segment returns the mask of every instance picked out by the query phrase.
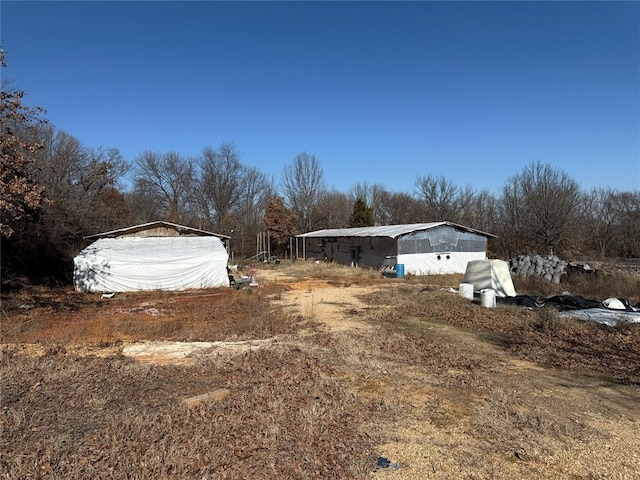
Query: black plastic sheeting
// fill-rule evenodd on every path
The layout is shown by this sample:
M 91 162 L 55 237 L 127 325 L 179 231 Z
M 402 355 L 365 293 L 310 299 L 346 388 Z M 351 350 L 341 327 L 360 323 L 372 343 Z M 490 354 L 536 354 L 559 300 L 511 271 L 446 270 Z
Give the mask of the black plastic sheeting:
M 509 305 L 514 305 L 533 309 L 537 308 L 550 307 L 557 309 L 564 316 L 569 316 L 584 320 L 588 320 L 609 325 L 615 325 L 621 321 L 625 321 L 633 323 L 640 323 L 640 302 L 632 306 L 625 298 L 617 298 L 625 309 L 615 309 L 606 307 L 603 302 L 584 298 L 583 296 L 576 296 L 568 295 L 559 295 L 547 298 L 529 295 L 518 295 L 510 297 L 496 297 L 497 303 Z
M 552 306 L 556 308 L 560 311 L 569 310 L 593 308 L 599 308 L 603 306 L 601 302 L 587 299 L 581 296 L 564 295 L 560 295 L 547 298 L 529 295 L 518 295 L 511 297 L 499 297 L 496 299 L 498 303 L 508 304 L 533 308 L 538 308 L 546 306 Z

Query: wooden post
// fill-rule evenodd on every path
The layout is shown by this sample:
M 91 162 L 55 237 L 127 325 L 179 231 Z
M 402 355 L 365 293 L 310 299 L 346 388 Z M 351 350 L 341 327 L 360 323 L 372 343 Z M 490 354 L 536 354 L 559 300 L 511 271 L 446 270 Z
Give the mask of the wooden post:
M 183 400 L 184 404 L 189 408 L 192 408 L 205 402 L 212 401 L 218 401 L 223 399 L 227 397 L 231 392 L 227 389 L 218 389 L 211 392 L 188 398 Z

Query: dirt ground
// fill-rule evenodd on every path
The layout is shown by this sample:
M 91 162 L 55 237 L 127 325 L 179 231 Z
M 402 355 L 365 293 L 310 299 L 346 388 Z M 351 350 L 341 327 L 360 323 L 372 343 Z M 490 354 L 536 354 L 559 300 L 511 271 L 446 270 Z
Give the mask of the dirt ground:
M 639 329 L 608 330 L 579 326 L 566 328 L 514 307 L 484 309 L 452 293 L 443 285 L 368 277 L 350 278 L 351 272 L 300 271 L 283 265 L 257 271 L 260 288 L 235 292 L 230 302 L 227 291 L 124 295 L 108 299 L 61 292 L 46 302 L 43 295 L 3 297 L 2 348 L 2 428 L 16 439 L 13 448 L 7 436 L 2 444 L 1 478 L 383 478 L 422 479 L 479 478 L 634 479 L 640 471 L 640 374 Z M 133 461 L 127 468 L 106 453 L 117 444 L 141 443 L 143 435 L 130 440 L 119 426 L 125 412 L 148 403 L 158 407 L 223 386 L 231 391 L 230 397 L 207 408 L 216 419 L 230 407 L 240 426 L 261 431 L 260 422 L 274 417 L 259 446 L 243 454 L 240 447 L 255 440 L 219 426 L 210 434 L 227 439 L 235 456 L 226 463 L 223 456 L 208 476 L 192 464 L 173 466 L 173 473 L 161 469 L 168 453 L 157 454 L 157 471 Z M 55 360 L 72 360 L 79 376 L 99 358 L 119 383 L 108 388 L 116 391 L 129 381 L 136 388 L 123 391 L 119 406 L 102 406 L 100 412 L 109 412 L 112 443 L 99 442 L 101 453 L 68 460 L 74 467 L 62 467 L 66 447 L 36 440 L 38 430 L 54 437 L 60 433 L 35 421 L 44 409 L 48 423 L 57 418 L 64 433 L 107 427 L 73 417 L 71 412 L 50 411 L 42 402 L 58 395 L 66 408 L 79 408 L 77 399 L 60 390 L 46 391 L 49 381 L 33 372 L 55 370 Z M 292 325 L 253 325 L 244 331 L 222 326 L 231 319 L 242 325 L 244 311 L 264 312 L 265 304 L 276 317 L 292 318 Z M 277 372 L 280 361 L 285 384 L 274 384 L 270 398 L 245 410 L 235 403 L 240 395 L 263 395 L 260 385 Z M 580 341 L 605 338 L 607 348 L 593 349 L 602 367 L 590 368 L 597 360 L 579 361 Z M 287 395 L 298 419 L 289 427 L 274 413 L 282 409 L 285 419 L 293 416 L 277 399 Z M 308 427 L 314 436 L 283 444 L 282 432 L 294 437 Z M 225 314 L 198 313 L 203 302 Z M 376 457 L 390 460 L 389 468 L 375 469 Z M 255 425 L 249 410 L 266 409 Z M 531 330 L 526 339 L 513 330 L 524 325 Z M 91 380 L 94 389 L 106 380 Z M 99 402 L 89 393 L 84 394 L 89 402 Z M 364 459 L 358 445 L 370 453 Z M 277 458 L 288 470 L 278 470 Z M 309 405 L 314 397 L 325 403 Z M 301 443 L 315 443 L 305 450 Z M 252 368 L 259 376 L 247 376 Z
M 485 374 L 490 373 L 492 388 L 484 394 L 493 398 L 460 398 L 455 390 L 444 395 L 431 386 L 429 374 L 407 366 L 373 366 L 389 377 L 387 388 L 398 398 L 411 399 L 411 408 L 416 410 L 416 418 L 398 425 L 391 424 L 393 439 L 379 447 L 382 454 L 401 467 L 388 470 L 390 477 L 411 479 L 442 478 L 605 478 L 633 479 L 640 473 L 640 436 L 637 431 L 640 418 L 640 389 L 619 387 L 596 375 L 544 369 L 531 362 L 512 357 L 497 346 L 479 340 L 477 336 L 447 325 L 434 322 L 429 325 L 430 334 L 455 347 L 478 353 L 484 364 Z M 312 279 L 293 283 L 279 301 L 302 314 L 315 317 L 337 337 L 349 337 L 354 332 L 376 328 L 372 324 L 364 322 L 353 312 L 362 312 L 368 308 L 362 297 L 382 287 L 362 286 L 335 286 L 328 282 Z M 556 409 L 570 418 L 560 419 L 561 425 L 547 427 L 576 435 L 576 439 L 559 445 L 552 439 L 528 439 L 521 444 L 513 443 L 487 456 L 487 441 L 470 434 L 470 422 L 490 423 L 483 426 L 489 434 L 495 428 L 501 436 L 505 428 L 519 428 L 509 420 L 505 425 L 491 425 L 505 420 L 493 418 L 496 408 L 498 415 L 518 417 L 524 422 L 544 423 L 544 415 L 536 412 L 545 409 Z M 265 281 L 292 281 L 280 269 L 262 272 Z M 452 368 L 448 373 L 453 377 L 465 374 Z M 469 415 L 470 409 L 478 409 L 474 417 Z

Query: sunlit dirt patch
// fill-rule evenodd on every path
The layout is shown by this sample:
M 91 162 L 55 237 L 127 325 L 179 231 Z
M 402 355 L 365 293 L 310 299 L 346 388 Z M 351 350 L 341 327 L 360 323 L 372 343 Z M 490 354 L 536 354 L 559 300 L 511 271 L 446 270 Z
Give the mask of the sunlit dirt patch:
M 157 364 L 170 364 L 193 365 L 201 358 L 209 356 L 248 354 L 252 353 L 259 349 L 267 348 L 273 344 L 275 339 L 265 339 L 261 340 L 254 340 L 231 342 L 169 342 L 163 341 L 130 343 L 123 346 L 122 355 L 141 362 Z

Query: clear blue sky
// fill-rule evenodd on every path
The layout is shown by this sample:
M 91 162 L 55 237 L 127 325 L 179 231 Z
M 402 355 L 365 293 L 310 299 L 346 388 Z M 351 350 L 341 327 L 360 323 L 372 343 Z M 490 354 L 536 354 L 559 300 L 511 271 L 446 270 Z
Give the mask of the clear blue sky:
M 204 147 L 232 141 L 239 149 L 242 163 L 255 166 L 279 180 L 283 168 L 302 150 L 317 156 L 329 186 L 345 192 L 356 182 L 381 183 L 392 191 L 413 192 L 416 176 L 444 175 L 457 185 L 498 192 L 507 179 L 535 160 L 550 164 L 572 176 L 586 190 L 598 186 L 629 190 L 640 190 L 640 2 L 54 2 L 1 1 L 1 40 L 9 64 L 2 76 L 13 79 L 15 87 L 27 91 L 26 104 L 47 108 L 47 118 L 59 129 L 68 132 L 88 146 L 117 147 L 130 162 L 143 150 L 198 155 Z

